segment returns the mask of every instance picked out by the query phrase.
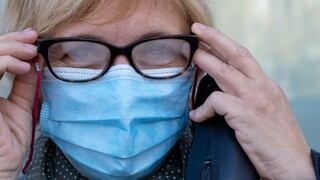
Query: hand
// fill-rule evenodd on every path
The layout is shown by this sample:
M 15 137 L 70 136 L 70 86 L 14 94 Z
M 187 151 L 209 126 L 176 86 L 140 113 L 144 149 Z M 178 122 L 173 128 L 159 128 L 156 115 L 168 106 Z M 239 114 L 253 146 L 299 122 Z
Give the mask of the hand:
M 28 62 L 36 57 L 37 53 L 37 48 L 32 44 L 36 41 L 38 34 L 30 29 L 27 29 L 23 32 L 15 32 L 0 36 L 0 75 L 7 71 L 18 75 L 15 80 L 12 91 L 8 99 L 0 99 L 0 179 L 16 179 L 22 167 L 22 162 L 24 158 L 27 155 L 31 140 L 32 122 L 32 110 L 35 91 L 36 77 L 36 73 L 35 71 Z
M 190 118 L 196 122 L 201 122 L 217 114 L 225 117 L 227 123 L 235 132 L 236 138 L 262 178 L 271 179 L 315 179 L 315 174 L 312 165 L 310 154 L 310 150 L 296 122 L 285 95 L 278 85 L 268 78 L 249 51 L 245 48 L 224 35 L 214 28 L 206 26 L 197 23 L 192 26 L 192 31 L 201 39 L 201 45 L 195 54 L 193 62 L 215 79 L 217 83 L 223 92 L 213 92 L 202 106 L 195 110 L 190 112 Z

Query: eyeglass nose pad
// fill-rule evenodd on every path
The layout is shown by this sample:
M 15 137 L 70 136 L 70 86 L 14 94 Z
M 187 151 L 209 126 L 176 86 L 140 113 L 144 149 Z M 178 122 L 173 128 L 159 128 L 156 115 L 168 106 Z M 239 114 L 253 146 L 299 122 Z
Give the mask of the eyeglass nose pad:
M 117 56 L 116 56 L 113 62 L 112 66 L 124 64 L 129 65 L 129 61 L 127 57 L 124 55 L 119 55 Z

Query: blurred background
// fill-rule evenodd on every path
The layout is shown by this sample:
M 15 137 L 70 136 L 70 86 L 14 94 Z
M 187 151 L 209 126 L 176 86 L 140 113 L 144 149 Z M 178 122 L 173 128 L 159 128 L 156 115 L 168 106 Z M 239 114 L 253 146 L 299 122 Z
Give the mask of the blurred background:
M 215 25 L 221 30 L 242 44 L 250 49 L 269 76 L 279 84 L 283 88 L 287 95 L 299 123 L 311 147 L 320 151 L 320 34 L 320 23 L 319 19 L 320 15 L 320 0 L 209 0 L 214 14 Z M 0 16 L 3 12 L 5 0 L 0 0 Z

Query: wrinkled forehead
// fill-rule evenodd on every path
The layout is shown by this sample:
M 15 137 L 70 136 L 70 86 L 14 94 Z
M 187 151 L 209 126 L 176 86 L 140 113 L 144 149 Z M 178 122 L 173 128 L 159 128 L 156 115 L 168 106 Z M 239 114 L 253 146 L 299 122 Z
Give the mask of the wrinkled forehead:
M 173 0 L 136 0 L 125 3 L 115 3 L 121 1 L 115 0 L 105 2 L 101 7 L 100 7 L 93 11 L 84 21 L 76 22 L 58 28 L 54 36 L 61 37 L 69 37 L 86 36 L 86 35 L 98 37 L 103 40 L 113 44 L 122 45 L 127 44 L 138 39 L 148 36 L 154 36 L 160 34 L 166 35 L 173 34 L 189 34 L 189 25 L 182 11 Z

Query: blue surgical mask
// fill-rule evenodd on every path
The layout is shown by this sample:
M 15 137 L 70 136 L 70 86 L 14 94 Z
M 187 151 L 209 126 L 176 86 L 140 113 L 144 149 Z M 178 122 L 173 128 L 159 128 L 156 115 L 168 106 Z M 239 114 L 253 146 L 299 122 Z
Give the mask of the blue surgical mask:
M 138 74 L 129 65 L 118 65 L 112 67 L 107 74 L 97 80 L 84 83 L 69 83 L 58 80 L 51 75 L 47 68 L 43 73 L 42 88 L 43 102 L 41 112 L 40 122 L 43 135 L 47 136 L 55 142 L 75 168 L 79 170 L 83 175 L 91 179 L 140 179 L 152 174 L 163 162 L 168 153 L 177 141 L 188 123 L 188 101 L 194 73 L 192 69 L 177 78 L 165 80 L 157 80 L 147 79 Z M 59 76 L 69 77 L 79 74 L 83 76 L 87 73 L 95 73 L 95 70 L 71 69 L 60 68 Z M 168 68 L 159 70 L 152 70 L 147 73 L 174 73 L 178 68 Z

